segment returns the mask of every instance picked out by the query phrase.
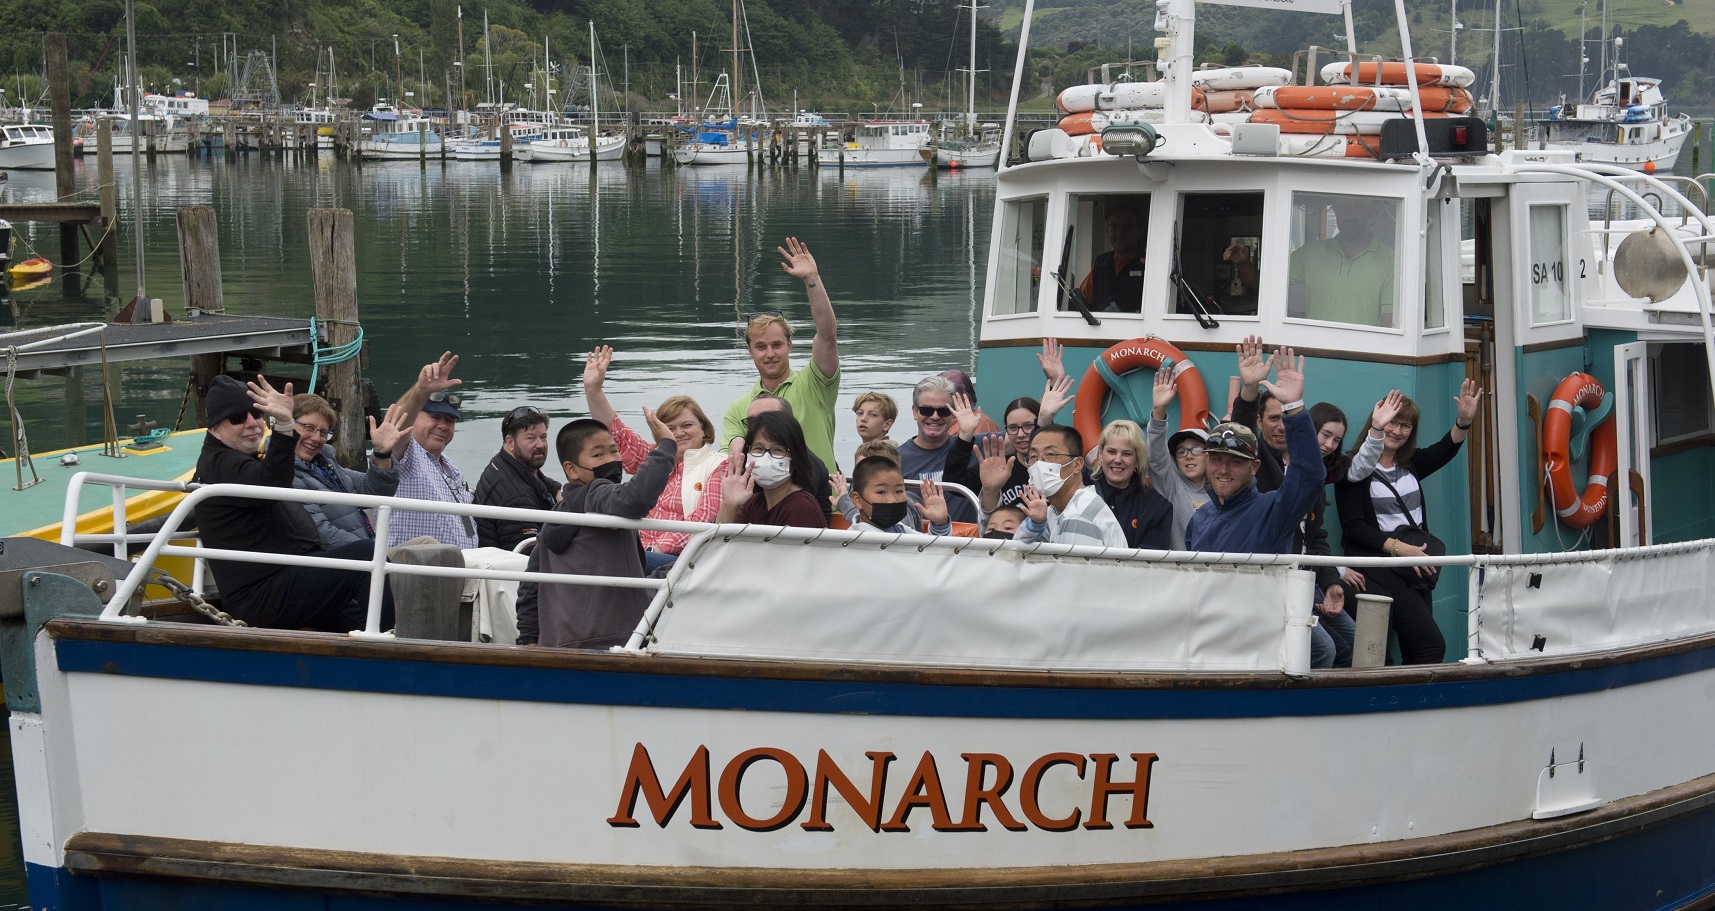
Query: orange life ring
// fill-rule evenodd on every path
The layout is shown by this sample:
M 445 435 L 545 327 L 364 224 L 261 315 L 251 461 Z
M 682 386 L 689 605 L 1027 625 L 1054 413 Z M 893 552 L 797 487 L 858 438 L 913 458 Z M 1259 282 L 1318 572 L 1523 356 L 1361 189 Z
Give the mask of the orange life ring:
M 1553 393 L 1542 420 L 1544 470 L 1554 510 L 1562 522 L 1573 528 L 1584 528 L 1593 524 L 1606 510 L 1610 494 L 1608 487 L 1610 477 L 1617 468 L 1617 433 L 1615 421 L 1609 416 L 1592 431 L 1587 483 L 1581 498 L 1576 494 L 1572 479 L 1570 446 L 1572 409 L 1576 406 L 1591 410 L 1599 407 L 1607 393 L 1596 377 L 1577 371 L 1560 382 Z
M 1181 415 L 1180 429 L 1206 429 L 1210 414 L 1207 390 L 1197 368 L 1185 354 L 1170 343 L 1156 337 L 1142 337 L 1118 343 L 1105 350 L 1098 358 L 1115 375 L 1120 376 L 1142 368 L 1159 369 L 1166 363 L 1171 362 Z M 1074 427 L 1082 437 L 1085 447 L 1095 446 L 1102 432 L 1102 412 L 1111 388 L 1093 363 L 1087 370 L 1079 386 L 1074 405 Z M 1141 422 L 1147 421 L 1147 415 L 1133 416 Z

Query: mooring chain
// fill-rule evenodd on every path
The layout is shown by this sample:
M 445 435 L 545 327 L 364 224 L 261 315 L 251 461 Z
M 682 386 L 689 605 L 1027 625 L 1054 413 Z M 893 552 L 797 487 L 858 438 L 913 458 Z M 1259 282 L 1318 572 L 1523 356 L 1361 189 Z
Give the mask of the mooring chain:
M 234 617 L 210 603 L 188 586 L 161 570 L 151 571 L 150 581 L 167 589 L 181 602 L 189 606 L 203 616 L 219 624 L 234 627 L 249 627 L 247 623 Z

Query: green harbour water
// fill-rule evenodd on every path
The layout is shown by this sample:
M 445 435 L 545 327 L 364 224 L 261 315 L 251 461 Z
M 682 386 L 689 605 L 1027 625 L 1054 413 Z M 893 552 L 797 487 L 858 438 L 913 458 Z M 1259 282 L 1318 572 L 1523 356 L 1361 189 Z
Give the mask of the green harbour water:
M 217 210 L 225 305 L 230 313 L 309 317 L 314 311 L 306 211 L 337 206 L 354 211 L 358 299 L 370 357 L 366 371 L 385 403 L 402 392 L 422 365 L 446 349 L 459 353 L 466 419 L 448 453 L 473 481 L 499 444 L 500 417 L 518 404 L 533 404 L 558 421 L 587 413 L 580 387 L 583 354 L 598 343 L 618 351 L 606 388 L 616 407 L 628 419 L 673 394 L 691 394 L 714 419 L 756 379 L 737 337 L 738 314 L 780 309 L 798 326 L 795 365 L 807 359 L 811 329 L 803 284 L 782 273 L 775 248 L 789 235 L 802 239 L 815 255 L 838 315 L 843 378 L 837 452 L 848 453 L 858 444 L 848 405 L 863 390 L 881 389 L 907 405 L 911 386 L 924 375 L 950 368 L 972 369 L 995 183 L 993 171 L 933 175 L 926 167 L 749 172 L 742 166 L 679 168 L 532 164 L 518 164 L 505 175 L 494 162 L 346 163 L 325 155 L 308 163 L 244 157 L 231 161 L 164 156 L 143 164 L 146 288 L 175 314 L 184 311 L 174 212 L 180 206 L 209 205 Z M 34 452 L 100 441 L 103 420 L 100 371 L 89 368 L 71 377 L 20 381 L 16 394 Z M 136 293 L 131 235 L 123 236 L 119 287 L 109 296 L 98 272 L 73 296 L 63 280 L 16 294 L 0 311 L 0 330 L 107 318 Z M 173 426 L 186 390 L 188 359 L 116 364 L 110 377 L 121 429 L 142 413 L 163 427 Z M 0 908 L 26 907 L 8 743 L 0 753 Z M 8 202 L 52 201 L 54 184 L 49 172 L 13 172 L 0 197 Z M 15 261 L 35 253 L 57 260 L 56 226 L 16 225 Z M 130 161 L 115 158 L 123 225 L 132 228 Z M 78 186 L 93 198 L 95 161 L 79 161 Z M 912 434 L 910 418 L 902 413 L 894 439 Z

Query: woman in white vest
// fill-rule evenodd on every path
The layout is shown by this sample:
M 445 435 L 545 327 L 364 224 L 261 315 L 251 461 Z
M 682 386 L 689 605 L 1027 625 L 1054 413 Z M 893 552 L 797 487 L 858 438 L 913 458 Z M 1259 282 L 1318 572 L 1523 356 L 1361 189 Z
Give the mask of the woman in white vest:
M 692 398 L 680 395 L 663 400 L 655 414 L 669 428 L 678 446 L 677 461 L 661 496 L 646 518 L 698 522 L 713 522 L 721 504 L 722 483 L 726 469 L 726 453 L 714 447 L 715 426 Z M 602 389 L 614 349 L 603 345 L 588 354 L 582 380 L 591 416 L 607 426 L 618 444 L 625 472 L 634 474 L 654 446 L 627 426 L 614 410 Z M 690 540 L 686 532 L 641 531 L 647 573 L 672 563 Z

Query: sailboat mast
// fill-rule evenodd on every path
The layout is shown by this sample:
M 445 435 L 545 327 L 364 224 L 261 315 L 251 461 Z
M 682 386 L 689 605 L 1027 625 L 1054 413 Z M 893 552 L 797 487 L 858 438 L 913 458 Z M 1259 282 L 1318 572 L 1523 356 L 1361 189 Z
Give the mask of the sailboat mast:
M 740 91 L 741 77 L 739 58 L 738 31 L 738 0 L 733 0 L 732 5 L 732 74 L 730 82 L 731 86 L 731 104 L 734 118 L 737 119 L 737 105 L 741 97 Z
M 137 63 L 134 1 L 126 0 L 127 78 L 130 84 L 127 89 L 130 129 L 132 176 L 132 212 L 134 220 L 132 231 L 135 241 L 135 259 L 137 290 L 136 301 L 141 305 L 148 300 L 145 285 L 145 259 L 141 175 L 141 162 L 144 150 L 140 131 Z
M 483 31 L 485 82 L 485 101 L 493 106 L 495 99 L 494 99 L 488 14 L 485 8 Z
M 971 32 L 969 66 L 966 73 L 968 102 L 967 111 L 967 134 L 974 135 L 976 122 L 975 105 L 976 48 L 977 44 L 977 12 L 979 8 L 976 0 L 971 0 L 970 8 L 971 14 Z
M 590 65 L 591 121 L 591 127 L 589 139 L 591 153 L 593 160 L 596 137 L 599 132 L 599 91 L 597 77 L 595 31 L 592 19 L 589 23 L 590 55 Z
M 1496 0 L 1493 26 L 1492 73 L 1490 92 L 1490 107 L 1491 115 L 1498 127 L 1500 114 L 1499 81 L 1501 64 L 1500 60 L 1501 40 L 1501 26 L 1502 0 Z

